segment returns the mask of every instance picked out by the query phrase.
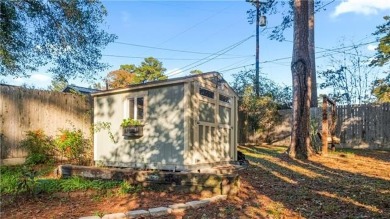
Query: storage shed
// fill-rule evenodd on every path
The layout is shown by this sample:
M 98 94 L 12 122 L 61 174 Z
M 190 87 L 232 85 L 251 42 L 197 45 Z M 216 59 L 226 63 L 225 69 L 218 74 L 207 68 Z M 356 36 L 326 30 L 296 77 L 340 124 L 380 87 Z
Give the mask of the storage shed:
M 210 72 L 197 75 L 145 83 L 122 88 L 103 91 L 92 94 L 94 101 L 94 124 L 96 128 L 94 135 L 94 159 L 97 164 L 108 166 L 182 171 L 230 163 L 237 160 L 237 107 L 238 97 L 218 72 Z M 121 126 L 122 120 L 129 118 L 142 122 L 142 126 L 133 127 L 125 131 Z

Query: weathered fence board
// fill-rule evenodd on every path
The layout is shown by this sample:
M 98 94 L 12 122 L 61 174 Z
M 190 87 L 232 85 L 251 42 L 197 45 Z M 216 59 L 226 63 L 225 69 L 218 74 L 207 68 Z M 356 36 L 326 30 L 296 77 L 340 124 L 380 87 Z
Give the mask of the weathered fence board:
M 344 105 L 338 106 L 336 107 L 337 117 L 336 136 L 340 138 L 340 147 L 357 148 L 390 148 L 390 103 L 385 103 L 381 104 Z M 274 128 L 272 133 L 273 143 L 289 145 L 290 135 L 285 136 L 291 131 L 291 122 L 292 110 L 280 110 L 279 112 L 282 116 L 282 123 Z M 321 108 L 311 108 L 311 117 L 317 121 L 319 125 L 319 130 L 321 130 Z M 260 134 L 254 135 L 251 133 L 246 133 L 245 138 L 241 136 L 239 139 L 245 139 L 249 140 L 249 142 L 239 142 L 242 143 L 250 143 L 254 138 L 256 142 L 263 141 Z M 241 113 L 239 119 L 242 119 L 244 115 Z
M 44 130 L 47 135 L 55 137 L 58 133 L 59 129 L 69 128 L 70 129 L 76 128 L 82 130 L 85 136 L 90 137 L 90 130 L 92 122 L 92 100 L 87 96 L 69 93 L 56 92 L 28 89 L 14 86 L 4 85 L 0 85 L 0 160 L 22 158 L 26 157 L 26 152 L 19 147 L 21 140 L 25 138 L 25 132 L 40 129 Z

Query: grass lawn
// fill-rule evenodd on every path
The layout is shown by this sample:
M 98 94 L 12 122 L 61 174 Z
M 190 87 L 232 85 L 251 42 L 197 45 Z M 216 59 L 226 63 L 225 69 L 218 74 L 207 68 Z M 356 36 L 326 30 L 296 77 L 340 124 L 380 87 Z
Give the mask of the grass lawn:
M 239 194 L 224 201 L 196 210 L 188 210 L 182 214 L 172 215 L 167 218 L 316 218 L 390 218 L 390 151 L 340 149 L 336 152 L 332 152 L 327 156 L 316 156 L 308 161 L 292 160 L 284 153 L 287 148 L 279 146 L 239 147 L 251 163 L 248 168 L 240 172 L 241 180 L 241 188 Z M 124 212 L 137 209 L 145 209 L 198 199 L 208 195 L 202 194 L 188 194 L 181 192 L 171 192 L 154 189 L 137 189 L 119 182 L 85 181 L 81 179 L 69 179 L 66 183 L 61 180 L 50 179 L 47 183 L 59 185 L 32 198 L 27 198 L 23 196 L 16 196 L 9 192 L 13 181 L 10 173 L 4 181 L 4 172 L 3 168 L 0 187 L 1 195 L 1 211 L 0 218 L 77 218 L 81 216 L 100 215 L 108 213 Z

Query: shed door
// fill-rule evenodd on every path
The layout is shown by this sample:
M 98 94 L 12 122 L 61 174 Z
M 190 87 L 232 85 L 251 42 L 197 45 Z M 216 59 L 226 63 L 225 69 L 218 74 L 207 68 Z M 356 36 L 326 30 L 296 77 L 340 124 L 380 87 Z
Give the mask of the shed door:
M 199 118 L 197 123 L 198 127 L 196 139 L 198 140 L 199 145 L 199 149 L 202 153 L 203 157 L 202 161 L 209 163 L 230 160 L 234 158 L 234 157 L 231 145 L 233 144 L 233 130 L 232 132 L 233 124 L 233 99 L 226 94 L 221 93 L 217 90 L 208 89 L 199 87 L 199 113 L 198 111 Z

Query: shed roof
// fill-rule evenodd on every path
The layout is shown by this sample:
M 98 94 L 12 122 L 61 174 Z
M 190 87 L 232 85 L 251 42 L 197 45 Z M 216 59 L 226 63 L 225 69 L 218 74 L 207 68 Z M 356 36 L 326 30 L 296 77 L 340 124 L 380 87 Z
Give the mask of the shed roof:
M 218 82 L 225 82 L 234 93 L 236 95 L 237 95 L 227 82 L 223 79 L 222 75 L 218 72 L 208 72 L 206 73 L 198 74 L 175 78 L 163 80 L 147 82 L 146 83 L 129 85 L 125 87 L 121 88 L 110 89 L 108 90 L 100 91 L 90 94 L 93 96 L 97 96 L 110 94 L 119 93 L 127 91 L 143 89 L 150 88 L 154 88 L 154 87 L 171 85 L 181 83 L 187 82 L 199 77 L 206 78 L 218 77 Z

